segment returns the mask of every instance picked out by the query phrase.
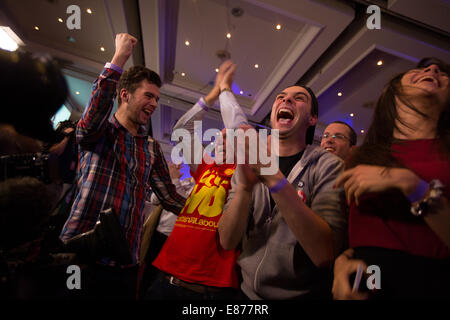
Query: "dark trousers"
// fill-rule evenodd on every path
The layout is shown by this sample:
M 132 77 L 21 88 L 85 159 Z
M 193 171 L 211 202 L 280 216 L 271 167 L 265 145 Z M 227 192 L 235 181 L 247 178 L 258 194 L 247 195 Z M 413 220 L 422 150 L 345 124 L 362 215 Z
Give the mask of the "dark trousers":
M 140 278 L 138 291 L 139 299 L 143 298 L 148 290 L 150 286 L 156 278 L 159 272 L 159 270 L 151 264 L 155 260 L 163 246 L 168 237 L 165 235 L 155 230 L 152 236 L 149 249 L 145 258 L 145 262 L 140 271 Z
M 126 268 L 114 267 L 95 264 L 86 267 L 86 269 L 82 270 L 82 290 L 86 293 L 82 296 L 88 299 L 111 299 L 132 300 L 136 300 L 137 291 L 137 277 L 138 267 L 132 267 Z
M 183 287 L 171 284 L 167 278 L 165 273 L 159 272 L 155 280 L 145 296 L 145 299 L 150 300 L 166 300 L 164 299 L 173 300 L 234 300 L 238 298 L 238 290 L 231 288 L 225 288 L 221 289 L 217 292 L 216 290 L 211 290 L 206 289 L 204 293 L 199 293 Z M 215 286 L 214 289 L 218 289 Z
M 354 258 L 364 260 L 367 266 L 374 265 L 378 266 L 380 271 L 381 289 L 379 290 L 371 291 L 371 299 L 384 299 L 388 300 L 397 299 L 450 299 L 450 259 L 435 259 L 418 256 L 414 256 L 402 251 L 382 248 L 378 247 L 358 247 L 354 249 Z M 360 287 L 360 291 L 368 291 L 367 286 L 367 278 L 372 275 L 363 273 L 363 277 Z

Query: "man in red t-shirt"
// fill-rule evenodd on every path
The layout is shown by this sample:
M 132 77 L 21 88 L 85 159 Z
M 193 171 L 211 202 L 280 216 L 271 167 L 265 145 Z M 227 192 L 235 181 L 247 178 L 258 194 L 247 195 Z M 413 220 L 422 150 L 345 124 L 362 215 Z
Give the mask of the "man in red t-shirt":
M 226 250 L 222 248 L 219 242 L 217 230 L 227 196 L 231 185 L 230 181 L 235 169 L 235 164 L 217 164 L 206 160 L 207 154 L 205 153 L 202 163 L 197 166 L 190 161 L 191 172 L 196 184 L 179 216 L 171 233 L 153 264 L 161 271 L 147 293 L 147 299 L 231 299 L 236 296 L 239 283 L 236 268 L 236 260 L 238 256 L 238 250 Z M 174 130 L 181 128 L 192 128 L 193 120 L 200 120 L 211 104 L 219 97 L 221 104 L 221 112 L 226 128 L 236 128 L 240 125 L 246 124 L 246 117 L 236 101 L 230 89 L 235 66 L 231 61 L 226 61 L 220 67 L 214 88 L 205 98 L 201 98 L 175 125 Z

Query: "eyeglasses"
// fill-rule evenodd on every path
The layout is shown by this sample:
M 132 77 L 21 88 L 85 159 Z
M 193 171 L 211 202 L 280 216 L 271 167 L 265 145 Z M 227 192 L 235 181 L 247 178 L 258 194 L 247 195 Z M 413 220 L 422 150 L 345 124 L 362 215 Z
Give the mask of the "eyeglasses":
M 327 133 L 325 133 L 320 137 L 323 139 L 328 139 L 326 138 L 331 137 L 333 140 L 338 139 L 343 141 L 346 140 L 351 140 L 345 136 L 341 134 L 335 134 L 331 135 Z

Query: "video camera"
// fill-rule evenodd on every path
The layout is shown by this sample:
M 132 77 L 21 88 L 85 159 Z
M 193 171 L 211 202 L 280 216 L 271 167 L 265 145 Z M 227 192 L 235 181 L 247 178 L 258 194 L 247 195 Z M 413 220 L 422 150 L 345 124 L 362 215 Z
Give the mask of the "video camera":
M 19 177 L 33 177 L 47 184 L 51 183 L 58 180 L 58 159 L 56 155 L 43 153 L 34 153 L 32 154 L 18 154 L 2 156 L 0 158 L 0 181 L 3 181 L 7 179 Z
M 65 120 L 67 121 L 62 121 L 58 123 L 55 129 L 56 135 L 55 139 L 56 141 L 60 141 L 65 137 L 74 135 L 76 129 L 77 123 L 77 121 Z M 75 130 L 70 133 L 66 133 L 64 132 L 67 128 L 71 128 Z

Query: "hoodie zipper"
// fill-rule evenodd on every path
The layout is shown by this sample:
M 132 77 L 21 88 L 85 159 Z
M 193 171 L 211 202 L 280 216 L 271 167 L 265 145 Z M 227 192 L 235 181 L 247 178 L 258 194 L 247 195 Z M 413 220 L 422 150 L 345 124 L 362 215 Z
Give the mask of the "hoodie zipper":
M 255 292 L 259 292 L 257 290 L 257 280 L 259 271 L 265 258 L 267 254 L 268 248 L 268 243 L 266 242 L 264 254 L 261 260 L 258 265 L 257 269 L 256 269 L 254 278 L 253 283 L 253 288 Z M 293 180 L 294 182 L 302 172 L 307 165 L 308 164 L 309 164 L 311 158 L 315 157 L 317 152 L 314 150 L 308 159 L 308 161 L 302 166 L 300 171 L 298 173 Z M 265 222 L 268 226 L 268 231 L 270 235 L 270 230 L 271 226 L 270 225 L 273 219 L 272 215 L 268 217 L 267 218 Z M 273 208 L 272 207 L 272 211 L 271 214 L 273 212 Z M 270 194 L 269 197 L 270 199 Z

